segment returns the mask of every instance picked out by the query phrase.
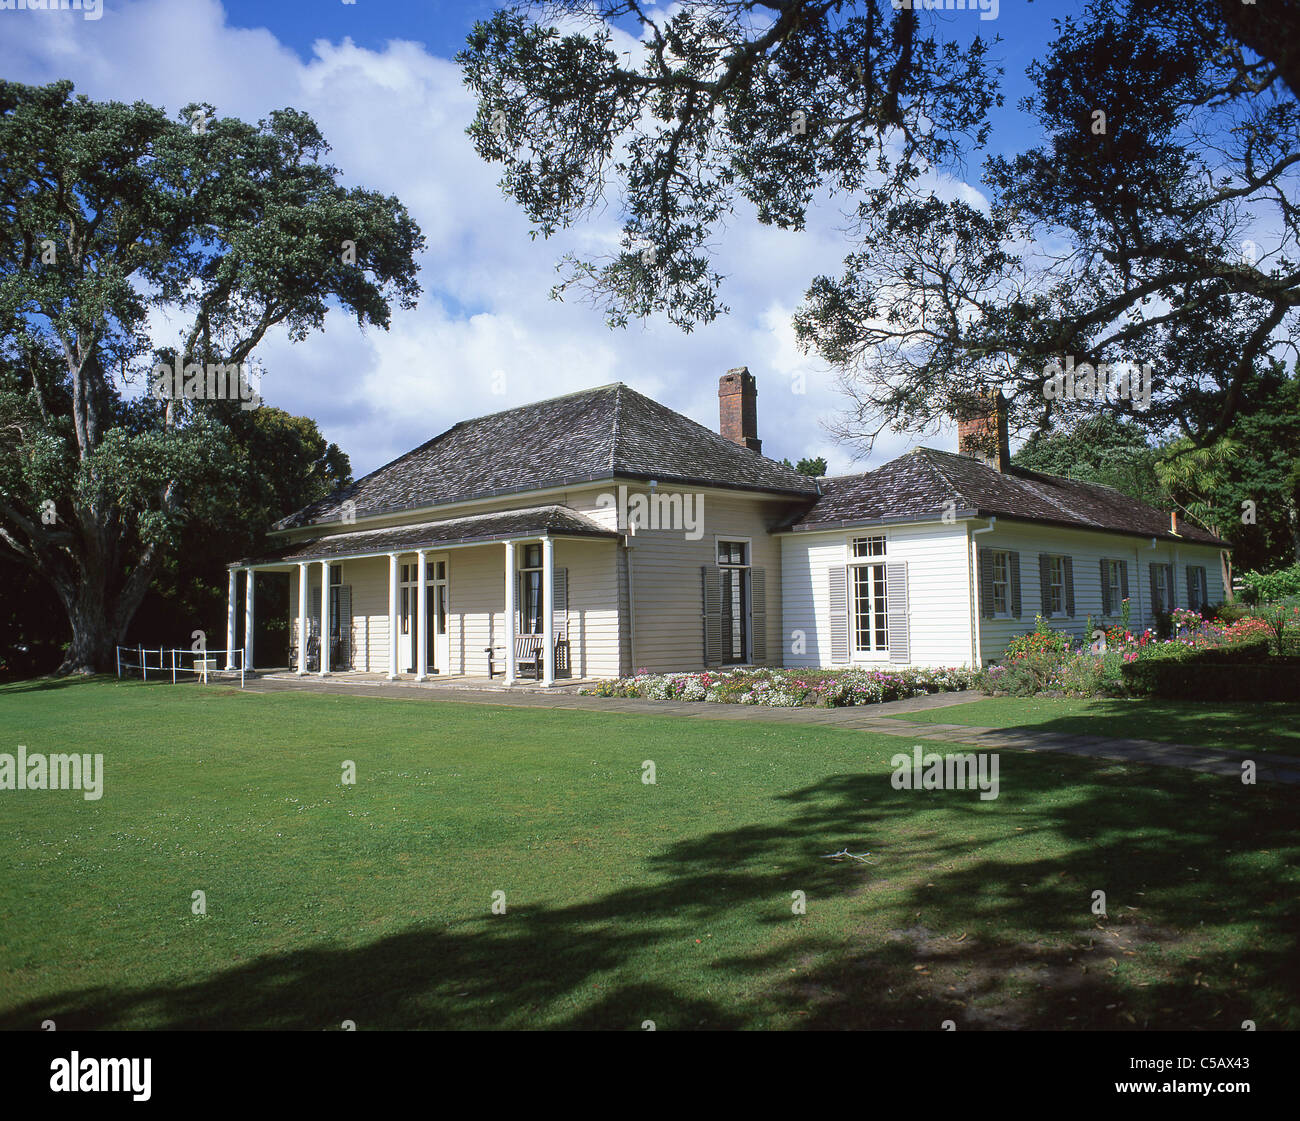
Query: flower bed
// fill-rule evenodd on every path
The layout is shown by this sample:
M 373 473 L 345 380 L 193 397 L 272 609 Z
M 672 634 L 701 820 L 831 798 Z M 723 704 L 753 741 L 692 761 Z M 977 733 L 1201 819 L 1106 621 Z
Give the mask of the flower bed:
M 1194 687 L 1188 683 L 1204 680 L 1205 674 L 1173 669 L 1177 666 L 1213 665 L 1215 672 L 1231 672 L 1230 666 L 1257 666 L 1270 658 L 1270 649 L 1283 650 L 1287 625 L 1300 619 L 1274 620 L 1264 613 L 1226 620 L 1206 619 L 1193 610 L 1175 609 L 1170 616 L 1171 637 L 1161 638 L 1150 629 L 1135 634 L 1124 624 L 1104 630 L 1104 638 L 1087 645 L 1066 632 L 1053 632 L 1039 615 L 1035 631 L 1011 641 L 1005 661 L 984 670 L 978 683 L 985 692 L 996 695 L 1137 696 L 1162 695 L 1177 685 L 1181 696 L 1189 696 Z M 1251 680 L 1268 678 L 1270 696 L 1278 691 L 1273 682 L 1277 676 L 1255 674 Z M 1102 634 L 1088 622 L 1089 634 Z
M 839 707 L 877 703 L 932 693 L 972 688 L 978 673 L 965 667 L 930 669 L 754 669 L 672 674 L 652 674 L 643 670 L 631 677 L 601 681 L 582 693 L 593 696 L 761 705 L 773 707 Z

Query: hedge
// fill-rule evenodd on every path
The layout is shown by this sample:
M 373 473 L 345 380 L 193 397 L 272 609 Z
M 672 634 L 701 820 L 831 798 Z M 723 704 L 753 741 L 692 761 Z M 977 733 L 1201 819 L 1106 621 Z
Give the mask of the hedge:
M 1123 671 L 1131 690 L 1142 695 L 1171 700 L 1228 701 L 1295 701 L 1300 694 L 1300 657 L 1277 657 L 1262 662 L 1224 661 L 1216 662 L 1197 659 L 1153 659 L 1124 665 Z

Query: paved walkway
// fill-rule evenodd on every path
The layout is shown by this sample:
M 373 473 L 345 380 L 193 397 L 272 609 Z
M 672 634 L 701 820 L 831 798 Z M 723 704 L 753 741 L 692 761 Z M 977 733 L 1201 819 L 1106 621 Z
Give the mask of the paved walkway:
M 639 700 L 536 691 L 493 691 L 454 688 L 416 689 L 393 683 L 264 677 L 251 680 L 245 691 L 262 693 L 302 691 L 330 694 L 528 707 L 573 709 L 647 716 L 678 716 L 695 719 L 750 721 L 842 727 L 909 739 L 972 745 L 985 750 L 1004 749 L 1067 754 L 1122 762 L 1166 766 L 1240 778 L 1242 760 L 1251 759 L 1257 764 L 1257 781 L 1300 784 L 1300 758 L 1265 752 L 1249 753 L 1138 739 L 1118 739 L 1047 732 L 1029 728 L 1000 728 L 936 723 L 909 723 L 888 718 L 893 715 L 965 704 L 983 697 L 973 692 L 940 693 L 867 706 L 835 708 L 775 708 L 760 706 Z

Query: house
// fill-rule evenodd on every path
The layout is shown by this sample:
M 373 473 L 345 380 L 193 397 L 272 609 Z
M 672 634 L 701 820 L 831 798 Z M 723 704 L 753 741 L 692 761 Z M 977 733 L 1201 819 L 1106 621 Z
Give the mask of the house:
M 921 448 L 862 474 L 813 481 L 760 454 L 755 378 L 743 367 L 720 378 L 717 433 L 619 383 L 463 421 L 341 491 L 274 524 L 268 553 L 231 564 L 227 646 L 236 647 L 238 575 L 245 573 L 245 634 L 252 635 L 253 580 L 278 573 L 290 583 L 292 666 L 299 674 L 356 671 L 425 680 L 435 675 L 519 678 L 525 658 L 542 682 L 733 665 L 977 665 L 1001 658 L 1011 637 L 1033 627 L 1036 613 L 1083 638 L 1089 624 L 1114 625 L 1128 599 L 1132 628 L 1153 624 L 1155 612 L 1222 601 L 1225 542 L 1104 486 L 1021 470 L 1010 466 L 1005 402 L 998 396 L 959 426 L 959 453 Z

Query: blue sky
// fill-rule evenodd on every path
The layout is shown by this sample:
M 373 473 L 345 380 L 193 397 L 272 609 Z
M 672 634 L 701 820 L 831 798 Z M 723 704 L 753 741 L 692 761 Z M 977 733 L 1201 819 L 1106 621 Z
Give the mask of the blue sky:
M 657 320 L 612 333 L 594 308 L 548 300 L 556 260 L 567 250 L 601 251 L 618 237 L 611 216 L 543 243 L 530 240 L 526 222 L 496 187 L 498 171 L 479 162 L 462 131 L 475 111 L 452 60 L 476 20 L 489 17 L 495 4 L 417 0 L 105 0 L 102 19 L 88 22 L 75 13 L 0 12 L 0 75 L 31 84 L 67 77 L 94 99 L 146 100 L 174 112 L 189 101 L 209 100 L 221 114 L 255 120 L 275 108 L 293 104 L 318 120 L 347 181 L 394 193 L 408 205 L 430 244 L 421 261 L 424 296 L 415 312 L 395 312 L 391 331 L 362 333 L 343 314 L 330 314 L 325 331 L 296 346 L 277 336 L 262 346 L 267 400 L 310 417 L 352 457 L 355 472 L 362 475 L 461 419 L 619 379 L 712 427 L 717 425 L 716 378 L 731 366 L 748 365 L 759 382 L 759 430 L 765 453 L 778 458 L 823 454 L 834 472 L 875 466 L 917 445 L 955 447 L 955 432 L 884 434 L 866 461 L 828 436 L 820 422 L 843 406 L 833 372 L 795 348 L 789 320 L 809 280 L 820 272 L 836 273 L 847 249 L 838 208 L 824 207 L 801 235 L 765 229 L 739 216 L 719 239 L 719 265 L 729 279 L 722 295 L 733 314 L 688 335 Z M 1037 136 L 1015 105 L 1029 90 L 1023 67 L 1045 53 L 1053 19 L 1080 10 L 1076 0 L 1000 0 L 997 19 L 980 20 L 975 12 L 934 13 L 945 33 L 959 39 L 998 34 L 1007 104 L 995 115 L 990 151 L 1017 152 Z M 969 186 L 953 180 L 946 189 L 972 197 L 982 156 L 968 163 Z M 156 343 L 170 343 L 181 327 L 160 316 L 153 326 Z

